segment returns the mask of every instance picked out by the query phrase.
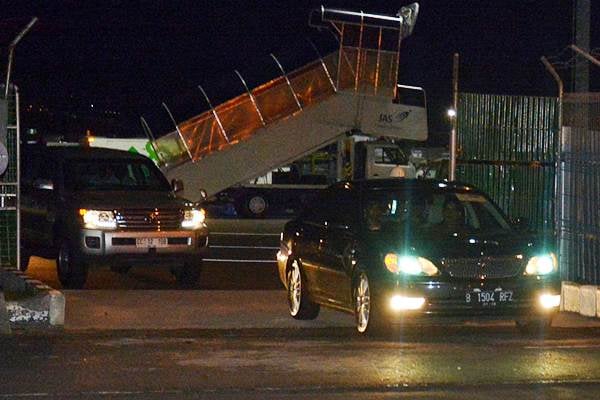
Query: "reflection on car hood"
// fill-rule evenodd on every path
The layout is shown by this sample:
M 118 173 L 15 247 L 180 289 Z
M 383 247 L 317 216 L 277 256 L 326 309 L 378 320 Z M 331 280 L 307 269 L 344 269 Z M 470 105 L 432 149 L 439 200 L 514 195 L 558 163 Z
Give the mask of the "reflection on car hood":
M 70 195 L 69 203 L 76 208 L 101 209 L 145 208 L 180 208 L 189 203 L 185 200 L 177 197 L 170 192 L 152 191 L 84 191 L 82 192 L 75 192 Z

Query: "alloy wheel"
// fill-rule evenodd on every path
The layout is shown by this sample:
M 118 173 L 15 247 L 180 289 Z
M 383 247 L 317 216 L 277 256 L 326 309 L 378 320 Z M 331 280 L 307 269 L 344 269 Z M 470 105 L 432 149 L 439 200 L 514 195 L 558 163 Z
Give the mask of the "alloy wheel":
M 300 269 L 297 261 L 295 259 L 291 266 L 290 270 L 288 274 L 288 293 L 289 311 L 292 316 L 296 316 L 299 312 L 301 307 L 302 285 L 302 281 Z
M 370 308 L 370 291 L 368 278 L 365 273 L 361 273 L 355 292 L 355 308 L 357 329 L 360 333 L 364 333 L 367 329 L 369 324 Z

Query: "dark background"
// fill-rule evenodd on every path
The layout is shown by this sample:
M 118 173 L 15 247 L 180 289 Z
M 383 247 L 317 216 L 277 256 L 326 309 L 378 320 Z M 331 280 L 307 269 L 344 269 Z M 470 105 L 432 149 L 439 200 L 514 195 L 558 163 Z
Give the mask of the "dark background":
M 206 107 L 196 85 L 203 84 L 215 104 L 240 92 L 240 83 L 232 70 L 239 69 L 251 85 L 259 82 L 274 68 L 269 52 L 279 56 L 287 70 L 317 58 L 305 38 L 311 38 L 323 53 L 335 49 L 331 35 L 318 32 L 307 25 L 309 11 L 319 5 L 392 15 L 411 1 L 226 1 L 69 1 L 59 0 L 30 2 L 17 0 L 0 3 L 0 75 L 4 75 L 8 44 L 33 15 L 41 20 L 16 48 L 13 79 L 22 92 L 23 126 L 36 128 L 46 136 L 61 135 L 73 140 L 89 131 L 104 136 L 143 136 L 138 117 L 145 116 L 156 134 L 161 135 L 173 129 L 160 104 L 165 101 L 180 121 Z M 424 87 L 428 95 L 432 141 L 445 142 L 449 128 L 444 112 L 452 103 L 452 54 L 458 52 L 461 56 L 460 90 L 504 94 L 556 95 L 556 84 L 540 62 L 540 57 L 559 55 L 572 40 L 572 0 L 537 1 L 515 0 L 423 0 L 414 34 L 404 41 L 401 55 L 400 82 Z M 591 47 L 600 46 L 599 33 L 593 23 L 600 6 L 592 4 L 592 29 Z M 564 60 L 574 53 L 564 52 Z

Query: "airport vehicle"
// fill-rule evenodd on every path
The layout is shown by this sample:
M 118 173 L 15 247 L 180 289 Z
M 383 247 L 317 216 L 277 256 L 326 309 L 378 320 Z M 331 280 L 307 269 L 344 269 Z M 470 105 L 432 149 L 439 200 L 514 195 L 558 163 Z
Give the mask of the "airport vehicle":
M 63 287 L 76 289 L 84 287 L 89 267 L 108 265 L 118 272 L 125 272 L 132 266 L 151 268 L 157 266 L 168 266 L 181 286 L 193 286 L 198 279 L 203 256 L 207 251 L 208 231 L 204 221 L 204 211 L 196 205 L 175 195 L 181 188 L 181 182 L 176 181 L 172 187 L 156 165 L 146 157 L 123 151 L 69 145 L 61 146 L 32 145 L 22 147 L 21 223 L 22 231 L 21 269 L 26 269 L 31 255 L 56 259 L 58 276 Z

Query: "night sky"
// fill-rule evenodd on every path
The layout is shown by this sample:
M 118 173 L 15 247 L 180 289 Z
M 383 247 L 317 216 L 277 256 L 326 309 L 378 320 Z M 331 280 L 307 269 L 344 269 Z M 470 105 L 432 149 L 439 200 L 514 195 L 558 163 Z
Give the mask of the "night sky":
M 215 103 L 239 93 L 240 85 L 232 70 L 239 69 L 250 83 L 259 83 L 266 71 L 273 68 L 269 53 L 278 54 L 286 68 L 293 69 L 316 57 L 306 38 L 313 40 L 324 54 L 335 47 L 330 35 L 316 31 L 307 25 L 309 11 L 319 5 L 393 15 L 411 1 L 193 1 L 101 2 L 56 0 L 29 2 L 18 0 L 1 3 L 0 22 L 1 76 L 5 71 L 7 45 L 33 15 L 41 19 L 16 49 L 13 80 L 21 89 L 24 126 L 39 126 L 44 133 L 77 136 L 89 129 L 103 135 L 143 135 L 138 118 L 144 115 L 157 135 L 172 129 L 160 105 L 163 101 L 170 105 L 177 119 L 183 120 L 205 107 L 197 85 L 202 83 Z M 443 111 L 451 104 L 451 66 L 453 52 L 461 53 L 461 90 L 509 94 L 550 95 L 556 94 L 556 85 L 539 60 L 540 56 L 556 55 L 572 42 L 572 4 L 570 0 L 535 1 L 465 0 L 423 0 L 417 24 L 412 36 L 404 41 L 401 56 L 401 83 L 423 86 L 429 95 L 431 130 L 439 135 L 448 133 Z M 600 47 L 600 34 L 592 24 L 592 47 Z M 600 6 L 593 4 L 592 21 Z

